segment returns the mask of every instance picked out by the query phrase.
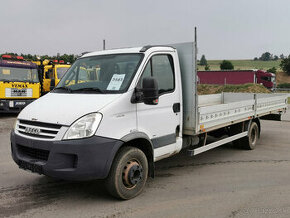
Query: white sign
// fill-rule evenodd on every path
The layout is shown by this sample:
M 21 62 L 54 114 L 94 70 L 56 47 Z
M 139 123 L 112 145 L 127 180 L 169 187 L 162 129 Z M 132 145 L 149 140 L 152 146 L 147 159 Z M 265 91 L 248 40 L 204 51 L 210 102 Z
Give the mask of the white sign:
M 114 74 L 112 77 L 110 82 L 107 88 L 107 90 L 119 90 L 124 80 L 125 76 L 125 74 Z

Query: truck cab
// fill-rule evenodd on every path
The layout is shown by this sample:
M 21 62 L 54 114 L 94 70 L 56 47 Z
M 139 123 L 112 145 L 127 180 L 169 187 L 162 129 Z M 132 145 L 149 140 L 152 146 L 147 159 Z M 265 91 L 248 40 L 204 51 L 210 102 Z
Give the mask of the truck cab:
M 0 113 L 5 113 L 18 112 L 26 106 L 36 99 L 40 97 L 40 82 L 38 73 L 37 69 L 37 65 L 29 61 L 24 61 L 23 57 L 19 56 L 3 55 L 0 61 Z
M 49 92 L 51 89 L 51 85 L 54 86 L 58 84 L 60 80 L 66 72 L 70 67 L 72 65 L 68 64 L 65 64 L 64 61 L 60 60 L 61 61 L 55 60 L 53 61 L 48 61 L 50 62 L 44 61 L 43 64 L 44 62 L 43 71 L 43 83 L 42 92 L 45 93 Z M 53 80 L 53 85 L 52 83 Z
M 256 74 L 257 83 L 261 83 L 262 84 L 267 88 L 268 88 L 268 89 L 273 91 L 276 87 L 276 76 L 275 74 L 260 70 L 258 70 L 257 69 Z

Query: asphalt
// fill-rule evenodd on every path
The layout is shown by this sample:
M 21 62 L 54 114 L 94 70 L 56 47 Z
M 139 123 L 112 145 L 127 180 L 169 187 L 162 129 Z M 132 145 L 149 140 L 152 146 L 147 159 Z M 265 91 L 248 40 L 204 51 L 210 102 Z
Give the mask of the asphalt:
M 70 182 L 58 180 L 20 170 L 12 160 L 10 152 L 9 133 L 15 120 L 15 115 L 0 115 L 0 217 L 250 217 L 290 217 L 290 110 L 283 118 L 282 122 L 272 121 L 262 121 L 262 134 L 256 149 L 252 151 L 240 150 L 229 144 L 201 154 L 193 158 L 186 156 L 184 152 L 156 163 L 156 178 L 148 180 L 144 192 L 135 199 L 124 201 L 117 200 L 109 196 L 104 189 L 103 181 L 79 182 Z

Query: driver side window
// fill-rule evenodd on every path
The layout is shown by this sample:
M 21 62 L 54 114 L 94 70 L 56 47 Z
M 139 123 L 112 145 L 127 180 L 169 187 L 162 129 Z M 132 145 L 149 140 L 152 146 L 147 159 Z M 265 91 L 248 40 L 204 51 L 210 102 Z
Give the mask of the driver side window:
M 153 77 L 157 80 L 158 84 L 159 94 L 166 93 L 174 91 L 175 87 L 174 68 L 173 63 L 173 59 L 171 55 L 164 54 L 161 55 L 154 55 L 148 62 L 144 70 L 139 82 L 138 86 L 142 88 L 142 82 L 143 78 L 149 77 Z

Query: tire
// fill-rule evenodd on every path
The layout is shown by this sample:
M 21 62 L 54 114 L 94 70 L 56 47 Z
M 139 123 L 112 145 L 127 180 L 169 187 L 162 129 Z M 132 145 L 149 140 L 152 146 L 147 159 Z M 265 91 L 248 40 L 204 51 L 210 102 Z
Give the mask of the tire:
M 239 139 L 234 142 L 235 146 L 237 146 L 244 149 L 249 150 L 254 150 L 256 146 L 257 142 L 259 138 L 259 128 L 256 122 L 251 122 L 250 127 L 248 133 L 248 135 L 246 137 Z
M 148 162 L 146 157 L 144 153 L 140 149 L 133 147 L 128 146 L 121 148 L 116 157 L 113 163 L 108 177 L 105 182 L 106 188 L 109 193 L 113 196 L 120 199 L 127 200 L 135 197 L 141 193 L 144 187 L 147 180 L 148 174 Z

